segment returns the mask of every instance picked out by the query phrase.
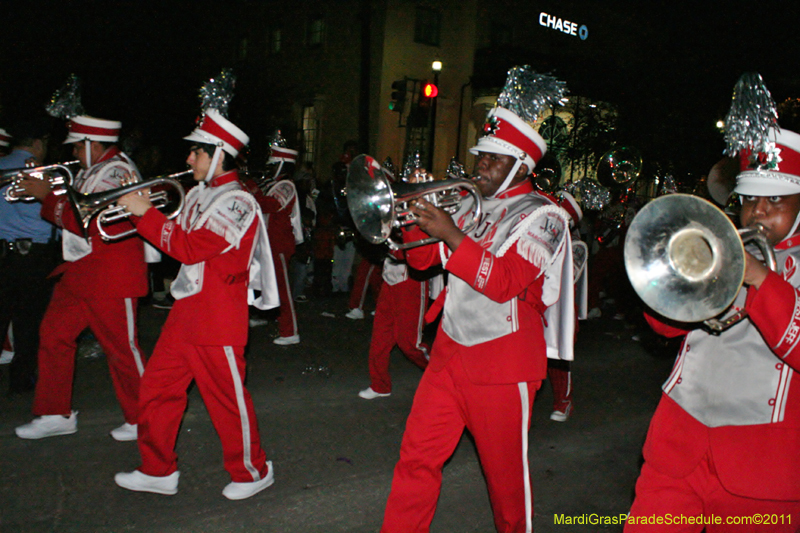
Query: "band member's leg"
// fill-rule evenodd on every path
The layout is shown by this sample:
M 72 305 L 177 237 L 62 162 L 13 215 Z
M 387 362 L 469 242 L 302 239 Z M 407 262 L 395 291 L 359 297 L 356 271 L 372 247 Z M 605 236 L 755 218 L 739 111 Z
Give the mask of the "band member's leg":
M 459 396 L 451 374 L 453 364 L 452 359 L 446 368 L 438 372 L 425 371 L 416 392 L 412 409 L 407 421 L 400 452 L 400 459 L 395 468 L 391 492 L 388 499 L 381 533 L 398 533 L 427 532 L 433 518 L 441 488 L 443 465 L 452 454 L 464 431 L 463 406 L 459 404 Z
M 187 404 L 187 390 L 193 378 L 188 361 L 194 347 L 171 335 L 169 329 L 165 328 L 156 345 L 141 381 L 138 426 L 138 445 L 142 460 L 142 465 L 139 470 L 145 474 L 158 477 L 170 475 L 177 470 L 177 456 L 175 452 L 175 444 L 180 426 Z
M 424 325 L 424 317 L 426 309 L 428 288 L 426 282 L 418 282 L 414 280 L 407 280 L 395 286 L 398 293 L 394 300 L 396 309 L 393 311 L 396 317 L 394 335 L 401 350 L 407 357 L 419 367 L 424 369 L 428 363 L 428 348 L 422 341 L 422 332 Z
M 536 392 L 541 385 L 541 381 L 517 384 L 480 386 L 471 384 L 464 378 L 462 389 L 467 405 L 467 427 L 474 438 L 487 483 L 497 532 L 532 532 L 533 496 L 528 465 L 528 433 L 530 426 L 530 414 Z
M 138 343 L 137 328 L 137 298 L 108 298 L 91 300 L 88 304 L 91 310 L 89 315 L 91 328 L 106 355 L 117 398 L 123 411 L 126 423 L 137 424 L 140 383 L 145 365 L 145 360 Z
M 373 391 L 382 394 L 389 394 L 392 389 L 389 369 L 391 352 L 396 343 L 395 332 L 395 325 L 398 319 L 395 307 L 396 303 L 394 286 L 386 286 L 377 302 L 369 352 L 369 368 L 371 387 Z
M 244 386 L 245 367 L 244 346 L 205 346 L 195 348 L 195 355 L 189 358 L 196 382 L 210 416 L 222 443 L 225 467 L 234 482 L 249 482 L 258 481 L 268 474 L 266 456 L 261 446 L 258 425 L 251 396 Z
M 297 317 L 295 312 L 294 303 L 291 292 L 291 284 L 287 262 L 286 254 L 280 253 L 274 256 L 274 263 L 279 293 L 280 303 L 280 309 L 278 317 L 279 335 L 282 337 L 290 337 L 298 335 Z
M 38 373 L 33 406 L 33 413 L 38 416 L 47 415 L 70 415 L 72 406 L 72 396 L 77 338 L 89 324 L 89 311 L 84 301 L 56 285 L 51 300 L 40 327 L 40 341 L 38 357 Z

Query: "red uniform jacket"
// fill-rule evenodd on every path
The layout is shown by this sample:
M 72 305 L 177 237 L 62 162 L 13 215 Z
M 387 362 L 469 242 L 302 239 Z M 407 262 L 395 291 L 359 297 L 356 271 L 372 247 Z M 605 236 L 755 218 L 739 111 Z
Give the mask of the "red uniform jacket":
M 193 264 L 205 261 L 202 291 L 196 294 L 176 300 L 166 322 L 179 330 L 183 338 L 196 345 L 237 346 L 246 345 L 248 336 L 248 314 L 247 293 L 248 275 L 252 250 L 259 222 L 257 217 L 246 232 L 239 245 L 223 253 L 231 245 L 224 237 L 204 227 L 189 232 L 157 210 L 152 208 L 136 221 L 138 232 L 155 246 L 182 263 Z M 238 179 L 237 171 L 230 171 L 211 180 L 208 186 L 215 187 Z
M 59 283 L 72 292 L 90 298 L 118 298 L 141 297 L 148 293 L 147 266 L 144 260 L 144 243 L 138 236 L 134 235 L 121 240 L 106 242 L 100 236 L 94 219 L 89 230 L 92 247 L 92 253 L 78 260 L 65 262 L 54 270 L 51 276 L 62 276 Z M 42 202 L 41 217 L 61 228 L 82 236 L 83 229 L 66 195 L 57 195 L 51 192 Z M 105 230 L 109 233 L 116 233 L 129 230 L 133 227 L 129 221 L 115 223 Z M 116 155 L 119 151 L 113 147 L 102 157 L 101 162 Z
M 493 256 L 491 273 L 486 277 L 479 276 L 480 269 L 486 264 L 485 256 L 492 255 L 473 240 L 467 236 L 449 258 L 445 267 L 450 273 L 471 284 L 473 288 L 493 300 L 503 302 L 519 295 L 519 329 L 515 332 L 490 341 L 470 346 L 462 346 L 447 335 L 440 326 L 430 356 L 429 370 L 437 371 L 443 368 L 456 350 L 460 352 L 465 370 L 471 381 L 476 384 L 505 384 L 543 380 L 546 376 L 547 363 L 542 314 L 545 308 L 541 300 L 544 276 L 540 276 L 540 269 L 518 254 L 513 245 L 503 257 Z M 438 244 L 407 249 L 406 254 L 408 265 L 420 271 L 441 263 Z M 408 242 L 428 236 L 414 226 L 403 239 Z M 429 319 L 441 310 L 446 289 L 425 317 Z M 513 192 L 525 194 L 533 189 L 527 186 L 515 188 Z M 478 290 L 477 285 L 480 279 L 482 286 Z
M 264 213 L 264 217 L 271 248 L 274 256 L 282 253 L 288 258 L 295 253 L 296 245 L 291 220 L 291 215 L 294 204 L 297 200 L 296 195 L 287 205 L 282 207 L 278 199 L 264 194 L 258 186 L 251 180 L 247 180 L 246 185 L 248 190 L 255 198 Z
M 800 388 L 793 382 L 789 389 L 784 420 L 776 423 L 734 426 L 708 427 L 691 416 L 673 400 L 664 395 L 652 420 L 643 452 L 646 461 L 659 471 L 675 478 L 686 477 L 706 453 L 710 453 L 721 483 L 731 493 L 751 498 L 800 501 Z M 778 274 L 770 273 L 759 289 L 748 288 L 746 307 L 753 322 L 776 355 L 775 365 L 787 364 L 796 370 L 800 368 L 800 352 L 790 349 L 794 345 L 786 342 L 800 323 L 800 316 L 797 311 L 800 300 L 799 292 Z M 657 333 L 672 337 L 683 335 L 686 331 L 662 323 L 647 315 L 648 321 Z

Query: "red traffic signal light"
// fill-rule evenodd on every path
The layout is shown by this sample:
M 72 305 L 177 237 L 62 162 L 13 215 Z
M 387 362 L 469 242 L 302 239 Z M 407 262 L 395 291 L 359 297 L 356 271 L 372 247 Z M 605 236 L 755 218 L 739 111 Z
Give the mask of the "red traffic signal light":
M 434 98 L 438 96 L 438 88 L 434 83 L 427 82 L 423 85 L 422 92 L 423 96 L 427 98 Z

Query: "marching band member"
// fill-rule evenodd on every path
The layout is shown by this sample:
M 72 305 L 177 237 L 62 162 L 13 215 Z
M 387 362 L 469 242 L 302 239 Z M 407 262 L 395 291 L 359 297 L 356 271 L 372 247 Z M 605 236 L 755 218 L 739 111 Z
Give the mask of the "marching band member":
M 296 245 L 303 242 L 302 224 L 296 188 L 291 179 L 298 152 L 285 146 L 285 142 L 278 131 L 270 144 L 270 156 L 266 165 L 270 171 L 265 178 L 269 186 L 262 192 L 252 180 L 247 183 L 248 188 L 258 202 L 263 213 L 269 237 L 280 296 L 280 306 L 278 318 L 279 337 L 275 338 L 273 342 L 279 345 L 292 345 L 300 342 L 297 318 L 289 274 L 289 262 L 296 249 Z
M 748 317 L 716 335 L 694 324 L 676 323 L 647 312 L 646 319 L 657 333 L 669 337 L 685 337 L 649 428 L 643 450 L 644 462 L 636 486 L 636 495 L 625 526 L 625 532 L 647 532 L 655 530 L 648 518 L 664 515 L 706 517 L 703 521 L 688 524 L 679 521 L 657 526 L 658 531 L 705 532 L 796 532 L 798 525 L 792 518 L 800 514 L 800 460 L 796 451 L 800 448 L 800 391 L 793 376 L 800 368 L 798 300 L 800 296 L 800 134 L 787 130 L 764 126 L 765 98 L 771 98 L 760 80 L 744 75 L 737 86 L 731 113 L 726 120 L 727 155 L 738 155 L 741 166 L 734 191 L 741 199 L 740 223 L 742 227 L 762 226 L 776 257 L 778 270 L 774 273 L 746 250 L 743 284 L 725 318 L 744 308 Z M 781 520 L 759 522 L 735 521 L 756 516 L 778 516 Z M 714 515 L 720 523 L 707 522 Z
M 577 228 L 583 216 L 582 209 L 573 196 L 565 191 L 560 191 L 557 197 L 547 196 L 569 214 L 569 225 L 571 231 L 574 287 L 565 287 L 570 293 L 548 308 L 544 316 L 546 324 L 545 333 L 548 348 L 547 353 L 548 358 L 547 377 L 553 392 L 553 411 L 549 418 L 554 421 L 565 422 L 571 416 L 573 408 L 573 387 L 571 365 L 574 358 L 573 344 L 577 334 L 577 319 L 586 319 L 587 295 L 586 286 L 588 279 L 586 274 L 587 246 L 582 242 Z M 574 301 L 574 307 L 562 307 L 561 301 Z
M 546 143 L 529 124 L 536 118 L 523 110 L 517 112 L 501 107 L 511 100 L 528 100 L 540 81 L 554 90 L 549 98 L 542 91 L 540 101 L 555 103 L 563 91 L 562 83 L 521 68 L 512 69 L 498 104 L 487 116 L 484 135 L 470 151 L 476 155 L 475 183 L 483 198 L 483 213 L 478 223 L 466 235 L 461 229 L 472 219 L 473 201 L 469 196 L 452 216 L 422 198 L 411 203 L 419 227 L 405 232 L 404 241 L 415 241 L 427 234 L 442 242 L 406 250 L 409 265 L 421 270 L 441 261 L 449 273 L 447 287 L 428 312 L 428 318 L 443 309 L 441 323 L 430 356 L 430 362 L 420 382 L 406 426 L 381 532 L 428 532 L 440 491 L 443 467 L 457 445 L 465 428 L 473 435 L 486 479 L 498 532 L 532 531 L 533 500 L 529 473 L 527 440 L 533 399 L 546 375 L 546 347 L 542 314 L 555 301 L 565 284 L 572 284 L 571 246 L 566 212 L 535 193 L 529 176 L 546 149 Z M 518 87 L 528 92 L 511 94 Z
M 403 354 L 417 366 L 423 369 L 428 365 L 428 346 L 422 342 L 422 333 L 428 300 L 428 285 L 426 281 L 417 277 L 421 274 L 410 271 L 401 251 L 393 251 L 388 254 L 384 261 L 382 272 L 383 284 L 378 294 L 368 359 L 369 364 L 370 386 L 359 392 L 359 397 L 369 400 L 381 397 L 388 397 L 391 393 L 391 380 L 389 372 L 390 353 L 396 344 Z
M 170 286 L 175 300 L 142 380 L 138 441 L 142 462 L 136 471 L 116 474 L 115 482 L 125 489 L 171 495 L 177 493 L 179 476 L 175 444 L 187 402 L 187 387 L 195 381 L 222 443 L 225 467 L 232 480 L 223 490 L 224 497 L 234 500 L 248 498 L 274 483 L 273 469 L 262 448 L 252 400 L 244 384 L 246 363 L 244 353 L 248 335 L 248 303 L 262 309 L 278 306 L 277 292 L 268 239 L 258 204 L 239 180 L 235 158 L 249 140 L 247 135 L 215 109 L 208 109 L 198 127 L 185 139 L 193 142 L 187 161 L 199 184 L 187 194 L 185 205 L 176 223 L 152 207 L 147 197 L 132 193 L 120 199 L 119 204 L 138 217 L 135 221 L 138 232 L 150 242 L 182 263 L 177 279 Z M 253 298 L 255 289 L 262 291 L 259 300 Z
M 41 218 L 40 207 L 37 203 L 21 201 L 8 202 L 0 197 L 0 303 L 0 332 L 9 332 L 10 341 L 12 326 L 15 334 L 12 345 L 14 354 L 9 367 L 9 394 L 17 394 L 33 390 L 36 378 L 37 356 L 39 341 L 39 327 L 50 299 L 54 282 L 48 276 L 57 264 L 57 230 L 53 225 Z M 23 167 L 44 165 L 50 131 L 49 123 L 43 119 L 32 119 L 19 123 L 14 129 L 15 135 L 12 152 L 8 156 L 0 158 L 0 170 Z M 9 188 L 0 189 L 0 195 L 4 195 Z
M 140 378 L 144 370 L 145 361 L 137 340 L 137 300 L 148 293 L 147 273 L 143 241 L 137 236 L 108 242 L 102 239 L 95 223 L 90 226 L 88 238 L 83 237 L 83 227 L 71 207 L 67 196 L 54 194 L 48 181 L 28 178 L 21 183 L 25 193 L 42 201 L 41 216 L 63 229 L 62 242 L 64 262 L 50 276 L 59 276 L 42 323 L 38 360 L 39 373 L 36 385 L 33 412 L 37 417 L 31 422 L 15 429 L 19 438 L 32 439 L 75 433 L 77 429 L 77 412 L 72 410 L 72 393 L 77 337 L 88 326 L 97 338 L 107 358 L 116 394 L 124 415 L 125 423 L 110 433 L 118 441 L 136 440 Z M 68 135 L 64 143 L 73 145 L 73 156 L 79 160 L 82 169 L 71 186 L 79 193 L 93 193 L 115 189 L 141 178 L 135 164 L 116 145 L 121 127 L 120 122 L 80 115 L 71 118 L 68 124 Z M 108 228 L 109 233 L 128 230 L 132 227 L 128 220 Z

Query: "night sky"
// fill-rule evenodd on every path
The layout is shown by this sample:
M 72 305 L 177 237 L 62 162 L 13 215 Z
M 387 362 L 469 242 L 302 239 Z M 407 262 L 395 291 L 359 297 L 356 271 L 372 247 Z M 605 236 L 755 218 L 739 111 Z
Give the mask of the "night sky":
M 800 70 L 795 66 L 800 55 L 800 40 L 797 36 L 800 11 L 796 2 L 682 1 L 662 2 L 565 0 L 542 2 L 542 8 L 589 26 L 589 40 L 577 44 L 572 37 L 553 35 L 553 45 L 594 47 L 592 53 L 605 61 L 587 61 L 583 70 L 579 61 L 563 72 L 582 70 L 568 84 L 573 91 L 617 104 L 623 117 L 621 134 L 641 141 L 654 158 L 679 160 L 678 168 L 703 175 L 722 153 L 722 135 L 714 129 L 714 122 L 726 114 L 734 84 L 743 71 L 759 71 L 777 102 L 800 95 Z M 126 126 L 138 125 L 155 139 L 175 138 L 189 133 L 198 110 L 197 91 L 202 83 L 228 65 L 211 60 L 220 44 L 207 36 L 237 41 L 244 25 L 236 9 L 255 3 L 236 0 L 226 2 L 138 1 L 19 2 L 3 0 L 0 66 L 0 126 L 31 109 L 41 109 L 72 72 L 82 80 L 84 106 L 89 114 L 122 120 Z M 233 106 L 246 110 L 247 102 L 234 99 Z M 597 64 L 611 66 L 598 72 L 591 67 Z

